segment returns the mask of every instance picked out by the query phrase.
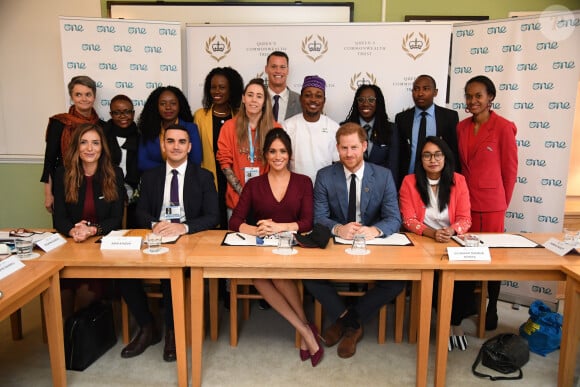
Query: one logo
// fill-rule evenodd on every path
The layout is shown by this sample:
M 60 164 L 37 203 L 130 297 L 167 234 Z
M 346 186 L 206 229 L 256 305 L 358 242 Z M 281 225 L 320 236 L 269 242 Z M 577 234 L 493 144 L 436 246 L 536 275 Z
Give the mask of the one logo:
M 365 85 L 372 85 L 376 84 L 376 78 L 373 73 L 367 72 L 366 71 L 364 76 L 362 72 L 361 72 L 357 73 L 355 73 L 351 78 L 350 82 L 350 86 L 351 90 L 356 91 L 360 86 Z
M 558 46 L 558 42 L 552 41 L 554 42 L 538 42 L 536 45 L 536 49 L 539 50 L 551 50 L 558 49 L 559 45 Z
M 152 53 L 159 54 L 163 53 L 162 47 L 160 46 L 144 46 L 144 52 L 147 53 Z
M 485 55 L 489 53 L 489 48 L 487 47 L 472 47 L 470 50 L 470 54 L 473 55 L 481 55 L 481 54 Z
M 149 89 L 155 89 L 155 88 L 163 86 L 163 83 L 161 82 L 146 82 L 145 85 L 146 88 Z
M 469 66 L 456 66 L 458 67 L 454 67 L 454 73 L 457 74 L 471 74 L 472 72 L 472 68 Z
M 551 110 L 568 110 L 572 107 L 571 106 L 570 102 L 559 102 L 555 101 L 553 102 L 549 102 L 548 107 Z
M 504 70 L 504 69 L 503 65 L 485 65 L 484 67 L 484 71 L 487 72 L 503 72 Z
M 115 26 L 105 25 L 97 25 L 96 27 L 96 31 L 100 33 L 116 33 L 116 31 Z
M 514 102 L 513 107 L 516 110 L 533 110 L 534 108 L 534 103 L 532 102 Z
M 148 71 L 148 66 L 147 64 L 131 63 L 130 66 L 130 70 L 133 71 Z
M 146 35 L 147 33 L 147 29 L 143 27 L 128 27 L 128 33 L 131 35 Z
M 454 102 L 452 105 L 453 110 L 463 110 L 467 109 L 467 104 L 464 102 Z
M 76 32 L 84 32 L 84 26 L 81 24 L 64 24 L 64 29 L 65 31 Z
M 301 48 L 302 52 L 306 55 L 306 57 L 315 62 L 323 57 L 328 50 L 328 42 L 325 37 L 320 35 L 316 35 L 316 39 L 313 35 L 309 35 L 302 41 Z
M 98 66 L 100 70 L 118 70 L 118 67 L 116 63 L 114 63 L 100 62 Z
M 499 90 L 503 90 L 512 91 L 519 90 L 519 85 L 516 83 L 500 83 L 499 86 Z
M 402 48 L 405 53 L 414 60 L 415 60 L 424 54 L 430 47 L 430 41 L 426 33 L 419 33 L 416 37 L 414 31 L 410 33 L 405 35 L 402 42 Z
M 523 176 L 518 176 L 516 182 L 520 184 L 527 184 L 528 180 L 527 182 L 527 177 Z
M 554 62 L 553 63 L 552 68 L 556 70 L 567 69 L 574 69 L 575 67 L 575 62 L 573 61 L 556 61 Z
M 537 218 L 539 222 L 544 223 L 558 224 L 559 222 L 559 218 L 556 216 L 540 215 L 539 214 Z
M 219 35 L 221 36 L 214 35 L 207 40 L 205 44 L 205 50 L 210 56 L 212 58 L 218 62 L 225 58 L 229 54 L 231 50 L 231 45 L 230 41 L 227 36 Z
M 544 186 L 562 187 L 563 185 L 563 184 L 562 180 L 558 179 L 548 178 L 545 178 L 541 179 L 541 185 Z
M 177 34 L 177 33 L 176 29 L 172 28 L 159 28 L 159 35 L 163 35 L 176 36 Z
M 133 82 L 127 81 L 116 81 L 115 83 L 115 87 L 118 88 L 131 89 L 135 87 Z
M 475 34 L 473 29 L 468 29 L 464 30 L 457 30 L 456 33 L 456 37 L 460 38 L 463 37 L 471 37 L 475 36 Z
M 114 52 L 124 52 L 131 53 L 132 51 L 132 46 L 128 45 L 114 45 L 113 48 Z
M 516 52 L 520 52 L 522 51 L 522 47 L 521 44 L 512 44 L 508 45 L 503 45 L 502 48 L 502 52 L 505 53 Z
M 503 280 L 502 282 L 501 280 L 501 285 L 504 286 L 512 288 L 519 288 L 519 283 L 516 281 L 511 281 Z
M 530 148 L 531 144 L 530 140 L 524 139 L 516 139 L 516 143 L 518 147 Z
M 86 69 L 87 67 L 85 62 L 80 62 L 71 61 L 67 62 L 67 68 L 70 69 Z
M 536 23 L 527 23 L 523 24 L 520 26 L 520 30 L 523 32 L 532 31 L 540 31 L 542 28 L 542 24 L 538 22 L 534 22 Z
M 85 43 L 81 45 L 81 49 L 84 51 L 88 51 L 99 52 L 101 51 L 101 47 L 100 44 L 89 43 Z
M 554 83 L 552 82 L 534 82 L 532 86 L 532 89 L 535 90 L 553 90 L 554 88 Z
M 547 166 L 547 162 L 545 160 L 541 159 L 526 159 L 525 164 L 526 166 L 545 167 Z
M 534 71 L 538 70 L 538 66 L 537 63 L 521 63 L 516 65 L 518 66 L 516 67 L 517 71 Z
M 543 198 L 542 196 L 528 195 L 523 195 L 523 202 L 528 203 L 542 204 L 543 202 Z
M 493 27 L 489 27 L 487 30 L 487 34 L 491 35 L 492 34 L 503 34 L 507 32 L 507 27 L 505 26 L 497 26 Z
M 545 148 L 551 149 L 549 148 L 562 149 L 566 149 L 567 146 L 565 141 L 558 141 L 550 140 L 546 140 L 544 144 Z
M 525 215 L 522 212 L 506 211 L 506 213 L 505 217 L 509 219 L 516 219 L 521 220 L 525 219 Z
M 550 122 L 548 121 L 530 121 L 529 124 L 529 128 L 536 129 L 549 129 L 550 127 Z

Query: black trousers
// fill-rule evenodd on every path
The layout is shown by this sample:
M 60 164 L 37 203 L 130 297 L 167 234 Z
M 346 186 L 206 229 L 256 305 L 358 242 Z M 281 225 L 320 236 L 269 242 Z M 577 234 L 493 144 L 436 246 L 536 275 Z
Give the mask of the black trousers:
M 147 297 L 140 279 L 123 279 L 118 281 L 118 285 L 121 295 L 127 304 L 128 308 L 135 318 L 140 327 L 142 327 L 153 322 L 153 316 L 149 309 Z M 161 290 L 163 295 L 164 309 L 164 317 L 166 330 L 173 329 L 173 314 L 171 290 L 170 280 L 166 279 L 161 279 Z

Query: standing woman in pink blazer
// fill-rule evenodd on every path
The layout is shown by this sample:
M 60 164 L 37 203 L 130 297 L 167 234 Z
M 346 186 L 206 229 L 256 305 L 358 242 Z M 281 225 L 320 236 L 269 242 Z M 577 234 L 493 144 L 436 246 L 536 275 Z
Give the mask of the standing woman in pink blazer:
M 467 109 L 473 116 L 459 122 L 457 129 L 458 144 L 461 169 L 466 179 L 470 194 L 472 223 L 471 232 L 505 232 L 504 224 L 505 214 L 511 200 L 516 180 L 518 160 L 515 136 L 517 130 L 514 123 L 507 120 L 491 110 L 492 103 L 496 96 L 496 89 L 492 81 L 488 77 L 479 75 L 468 80 L 465 86 L 465 96 Z M 493 330 L 497 328 L 497 300 L 499 295 L 500 281 L 489 281 L 488 286 L 489 300 L 486 317 L 486 330 Z

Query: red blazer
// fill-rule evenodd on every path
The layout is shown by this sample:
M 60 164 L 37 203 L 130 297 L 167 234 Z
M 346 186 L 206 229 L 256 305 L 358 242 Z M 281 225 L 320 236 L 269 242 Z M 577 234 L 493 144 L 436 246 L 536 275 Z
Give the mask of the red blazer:
M 424 204 L 416 187 L 416 174 L 405 175 L 400 190 L 399 200 L 403 223 L 406 229 L 419 235 L 422 235 L 427 226 L 423 223 L 427 206 Z M 467 232 L 471 226 L 470 199 L 466 182 L 464 177 L 460 174 L 454 172 L 455 185 L 451 187 L 450 197 L 448 205 L 448 212 L 451 226 L 457 234 L 463 234 Z
M 469 145 L 469 133 L 473 131 L 472 117 L 462 120 L 457 127 L 458 146 L 462 173 L 465 177 L 469 190 L 472 210 L 479 212 L 489 212 L 504 211 L 508 208 L 513 192 L 517 176 L 518 156 L 515 138 L 517 130 L 514 123 L 509 121 L 492 111 L 489 120 L 480 127 L 475 146 L 470 150 Z

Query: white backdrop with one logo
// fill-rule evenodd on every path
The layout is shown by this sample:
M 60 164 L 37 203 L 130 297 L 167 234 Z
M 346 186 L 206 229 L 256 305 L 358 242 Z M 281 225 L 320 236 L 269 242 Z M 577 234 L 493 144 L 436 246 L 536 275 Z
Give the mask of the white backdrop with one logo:
M 100 117 L 106 121 L 110 118 L 109 105 L 111 98 L 118 94 L 124 94 L 133 100 L 137 118 L 147 98 L 152 91 L 159 86 L 173 85 L 182 88 L 181 39 L 180 23 L 113 19 L 60 17 L 60 26 L 64 76 L 65 82 L 64 88 L 65 106 L 70 106 L 70 99 L 66 85 L 74 75 L 87 75 L 97 82 L 97 98 L 95 108 Z

